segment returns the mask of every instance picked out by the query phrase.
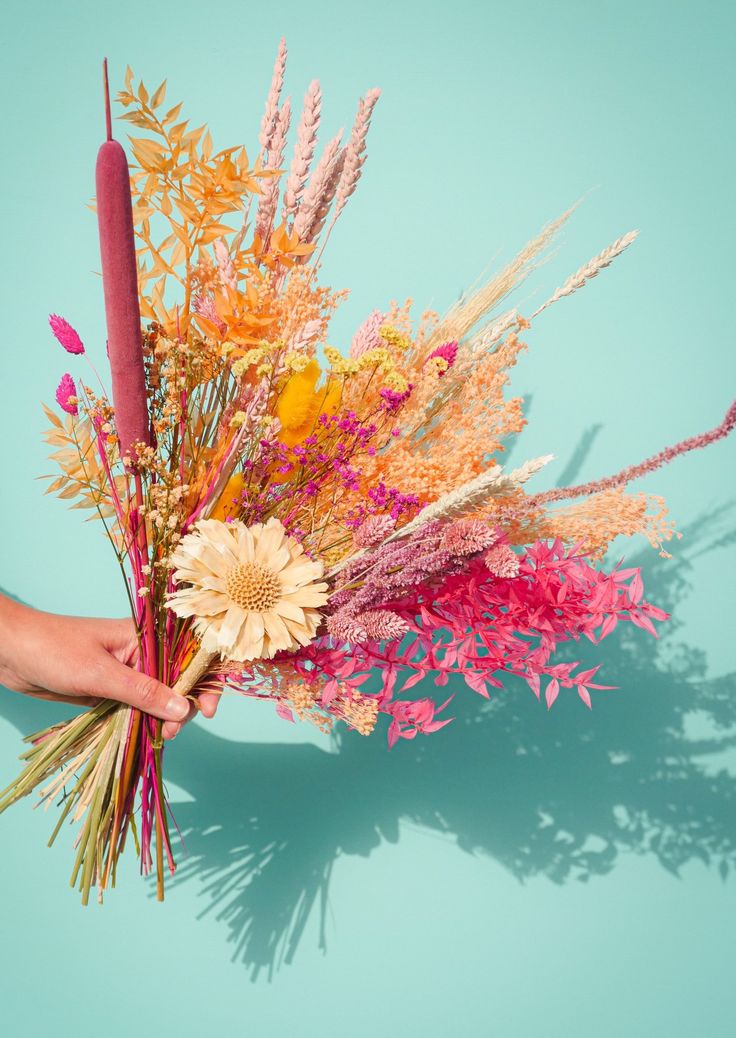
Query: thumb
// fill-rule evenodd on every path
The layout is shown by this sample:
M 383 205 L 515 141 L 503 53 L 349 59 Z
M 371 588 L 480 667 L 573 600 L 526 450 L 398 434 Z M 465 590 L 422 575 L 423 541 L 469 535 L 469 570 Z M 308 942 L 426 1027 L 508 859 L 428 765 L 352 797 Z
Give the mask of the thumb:
M 117 700 L 162 720 L 167 721 L 182 721 L 188 717 L 190 706 L 187 700 L 153 677 L 137 671 L 119 662 L 112 657 L 108 657 L 108 661 L 98 694 L 105 698 Z

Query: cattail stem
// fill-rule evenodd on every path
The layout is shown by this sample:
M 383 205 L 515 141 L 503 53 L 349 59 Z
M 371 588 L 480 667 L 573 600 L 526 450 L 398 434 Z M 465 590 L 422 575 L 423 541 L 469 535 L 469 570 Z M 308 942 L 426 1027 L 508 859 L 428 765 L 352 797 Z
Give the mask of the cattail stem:
M 112 141 L 112 124 L 111 109 L 109 89 L 108 66 L 108 61 L 106 56 L 103 61 L 103 82 L 105 109 L 106 129 L 106 136 L 108 141 Z

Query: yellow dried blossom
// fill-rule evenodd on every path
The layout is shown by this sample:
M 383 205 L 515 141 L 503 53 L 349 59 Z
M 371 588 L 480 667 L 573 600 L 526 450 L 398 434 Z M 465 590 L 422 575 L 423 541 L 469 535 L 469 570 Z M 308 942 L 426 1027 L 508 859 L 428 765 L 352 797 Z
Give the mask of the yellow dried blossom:
M 303 372 L 311 360 L 306 353 L 293 352 L 287 355 L 284 362 L 286 367 L 293 372 Z
M 389 344 L 402 351 L 408 350 L 412 344 L 410 338 L 400 333 L 395 327 L 388 325 L 382 325 L 378 331 L 379 335 Z
M 247 415 L 243 410 L 235 412 L 230 421 L 230 425 L 234 427 L 239 427 L 246 423 Z
M 236 378 L 242 377 L 250 367 L 262 361 L 266 352 L 258 347 L 245 352 L 241 358 L 234 362 L 231 369 Z
M 326 346 L 324 350 L 325 356 L 331 367 L 332 372 L 336 374 L 346 374 L 351 375 L 357 373 L 361 368 L 359 361 L 355 359 L 343 356 L 338 349 L 332 346 Z
M 383 382 L 386 387 L 400 393 L 406 392 L 408 388 L 408 384 L 407 379 L 399 372 L 394 370 L 386 373 Z
M 377 347 L 366 351 L 358 360 L 359 369 L 363 370 L 378 365 L 386 365 L 391 366 L 393 361 L 389 352 L 385 347 Z

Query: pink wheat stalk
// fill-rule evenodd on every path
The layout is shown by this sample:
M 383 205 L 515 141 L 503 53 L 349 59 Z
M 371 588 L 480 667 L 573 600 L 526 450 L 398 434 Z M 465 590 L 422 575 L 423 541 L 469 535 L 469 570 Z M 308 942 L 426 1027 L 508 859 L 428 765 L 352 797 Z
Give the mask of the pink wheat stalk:
M 315 151 L 321 111 L 321 92 L 318 80 L 314 80 L 310 85 L 304 99 L 304 104 L 297 131 L 297 138 L 294 154 L 284 195 L 283 217 L 285 221 L 294 215 L 305 188 Z
M 340 148 L 342 130 L 326 145 L 306 188 L 295 219 L 294 229 L 302 243 L 311 243 L 322 228 L 331 204 L 334 198 L 342 171 L 346 149 Z
M 270 89 L 267 97 L 265 109 L 260 128 L 259 141 L 262 157 L 270 150 L 271 142 L 276 128 L 279 112 L 279 100 L 283 85 L 287 55 L 285 39 L 281 38 L 274 67 Z
M 380 89 L 374 88 L 366 93 L 365 97 L 360 99 L 355 120 L 347 147 L 343 172 L 338 189 L 333 220 L 333 223 L 337 218 L 355 189 L 359 180 L 366 157 L 366 140 L 374 108 L 380 95 Z
M 357 359 L 368 351 L 383 344 L 378 331 L 386 322 L 385 316 L 381 311 L 376 309 L 370 314 L 358 328 L 353 337 L 350 349 L 350 357 Z
M 261 238 L 265 245 L 269 239 L 271 227 L 275 216 L 278 201 L 279 187 L 279 178 L 274 176 L 268 180 L 262 192 L 256 216 L 255 230 L 257 235 Z M 277 116 L 275 129 L 269 145 L 268 157 L 264 168 L 277 170 L 282 163 L 291 116 L 291 104 L 288 97 Z
M 702 448 L 728 435 L 736 426 L 736 400 L 730 406 L 722 422 L 712 430 L 696 435 L 664 449 L 655 455 L 636 465 L 630 466 L 622 470 L 617 474 L 603 479 L 575 486 L 558 488 L 532 496 L 527 500 L 530 505 L 539 505 L 593 494 L 622 486 L 653 471 L 670 462 L 679 456 L 693 450 Z

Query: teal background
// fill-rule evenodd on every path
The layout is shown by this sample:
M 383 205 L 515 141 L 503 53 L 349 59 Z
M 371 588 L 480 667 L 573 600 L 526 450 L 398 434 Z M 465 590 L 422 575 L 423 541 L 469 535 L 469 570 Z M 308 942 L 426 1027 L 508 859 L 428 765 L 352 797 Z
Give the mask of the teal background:
M 525 689 L 510 687 L 489 704 L 460 689 L 454 726 L 388 753 L 382 737 L 325 739 L 306 727 L 289 727 L 257 704 L 227 700 L 214 723 L 191 725 L 166 752 L 170 788 L 189 851 L 162 907 L 129 859 L 121 888 L 85 911 L 67 886 L 72 833 L 45 850 L 53 819 L 22 803 L 0 819 L 0 1015 L 4 1034 L 151 1036 L 156 1034 L 403 1035 L 730 1036 L 736 1027 L 733 963 L 736 831 L 733 477 L 736 443 L 732 438 L 640 482 L 641 489 L 664 494 L 684 536 L 666 561 L 640 540 L 620 546 L 645 570 L 648 597 L 676 613 L 662 642 L 616 634 L 602 647 L 603 677 L 620 690 L 597 695 L 592 712 L 564 695 L 549 715 Z M 553 450 L 557 457 L 537 485 L 604 475 L 721 420 L 736 387 L 733 330 L 734 150 L 734 7 L 730 2 L 392 3 L 211 3 L 5 0 L 0 58 L 2 82 L 2 496 L 0 585 L 33 605 L 71 613 L 121 615 L 126 607 L 116 568 L 100 530 L 43 493 L 34 477 L 47 471 L 38 399 L 51 400 L 60 373 L 70 367 L 45 326 L 49 311 L 66 315 L 102 363 L 103 314 L 94 216 L 86 209 L 102 127 L 98 62 L 107 53 L 116 88 L 128 62 L 151 88 L 168 75 L 171 103 L 183 98 L 193 121 L 210 121 L 217 144 L 255 143 L 278 38 L 285 33 L 291 51 L 286 88 L 298 101 L 315 74 L 323 84 L 323 139 L 352 120 L 358 93 L 381 85 L 365 175 L 330 241 L 323 279 L 353 290 L 335 324 L 333 342 L 344 342 L 370 309 L 399 297 L 442 310 L 484 269 L 507 258 L 548 220 L 585 195 L 550 261 L 514 300 L 528 313 L 577 266 L 633 226 L 643 233 L 633 248 L 580 294 L 545 313 L 528 336 L 530 351 L 515 372 L 513 388 L 534 398 L 514 460 Z M 23 734 L 66 712 L 0 690 L 0 786 L 12 778 Z

